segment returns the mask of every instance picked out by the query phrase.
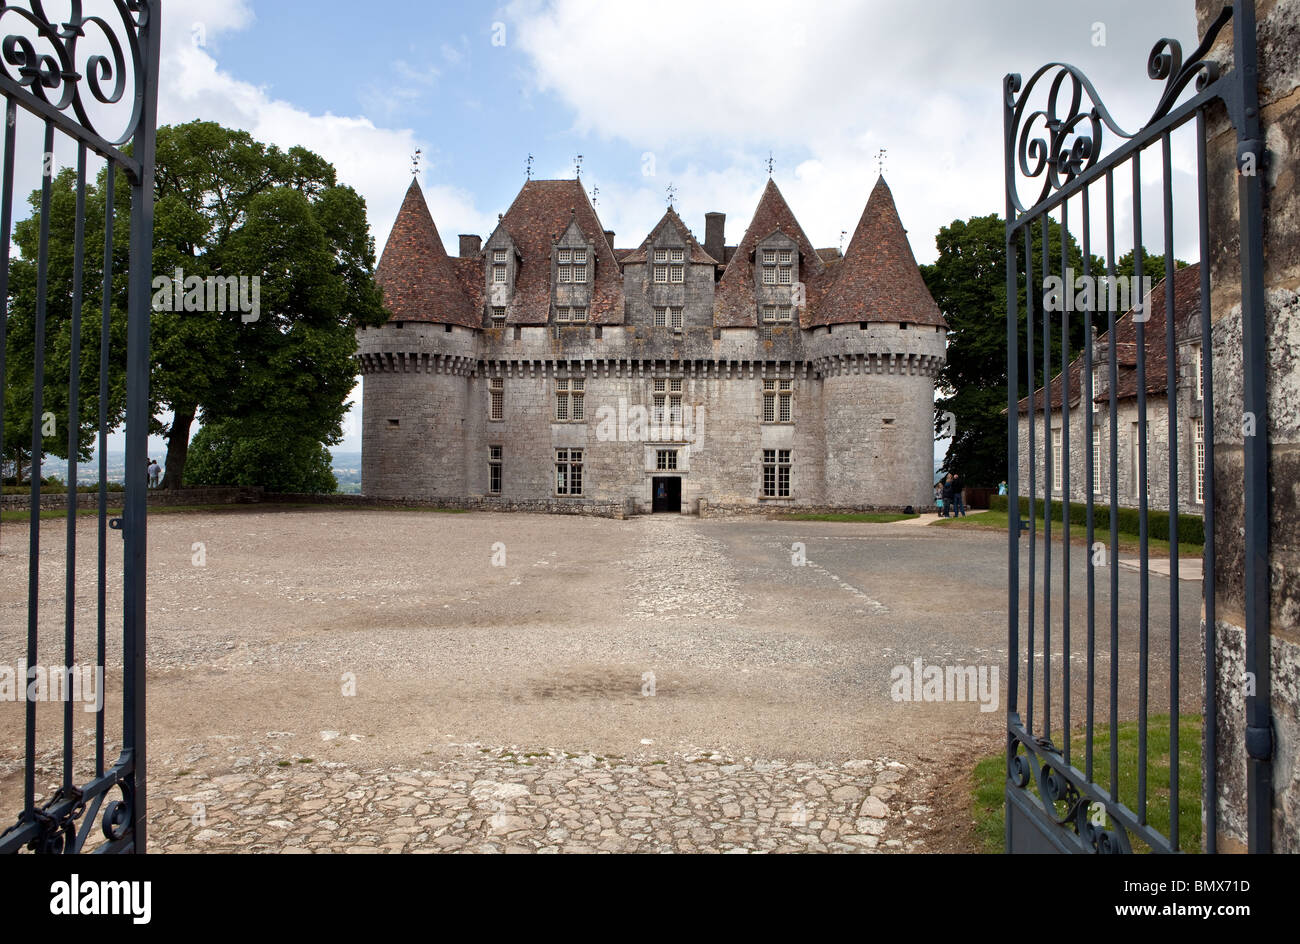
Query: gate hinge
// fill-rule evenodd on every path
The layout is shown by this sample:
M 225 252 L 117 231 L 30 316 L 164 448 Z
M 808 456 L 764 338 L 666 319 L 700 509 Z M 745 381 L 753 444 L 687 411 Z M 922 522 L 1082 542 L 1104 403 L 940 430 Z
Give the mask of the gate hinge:
M 109 529 L 123 531 L 123 537 L 125 537 L 124 530 L 124 518 L 120 517 L 113 517 L 108 520 Z
M 1247 726 L 1245 734 L 1246 747 L 1248 758 L 1262 761 L 1271 760 L 1273 755 L 1273 740 L 1271 721 L 1269 726 Z

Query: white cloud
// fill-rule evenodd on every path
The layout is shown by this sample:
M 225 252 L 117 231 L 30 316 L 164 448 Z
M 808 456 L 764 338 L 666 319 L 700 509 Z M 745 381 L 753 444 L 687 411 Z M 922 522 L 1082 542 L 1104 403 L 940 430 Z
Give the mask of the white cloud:
M 222 71 L 217 57 L 223 37 L 252 26 L 255 18 L 249 0 L 171 0 L 165 17 L 161 73 L 170 77 L 159 90 L 159 124 L 180 123 L 200 118 L 247 131 L 259 140 L 287 148 L 298 144 L 321 155 L 335 166 L 340 181 L 354 187 L 366 200 L 368 217 L 379 254 L 409 183 L 409 158 L 417 146 L 429 152 L 431 147 L 411 130 L 379 127 L 368 117 L 311 113 L 289 102 L 274 98 L 267 90 Z M 426 187 L 425 195 L 445 241 L 451 253 L 456 252 L 455 235 L 459 232 L 486 232 L 495 216 L 478 210 L 470 193 L 452 186 Z M 398 77 L 415 91 L 437 80 L 438 70 L 432 66 L 416 67 L 402 62 Z M 195 42 L 194 24 L 202 24 L 204 45 Z

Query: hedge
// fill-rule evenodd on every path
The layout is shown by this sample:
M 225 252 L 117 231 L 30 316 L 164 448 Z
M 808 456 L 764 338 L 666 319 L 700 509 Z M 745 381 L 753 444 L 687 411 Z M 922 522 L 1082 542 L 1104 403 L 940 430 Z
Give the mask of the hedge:
M 1203 519 L 1198 515 L 1179 514 L 1178 519 L 1178 539 L 1181 544 L 1203 545 L 1205 540 Z M 1148 510 L 1148 537 L 1168 541 L 1170 514 L 1166 511 Z M 1140 521 L 1139 509 L 1120 506 L 1117 510 L 1118 531 L 1127 535 L 1135 536 L 1139 535 Z M 1071 524 L 1087 526 L 1087 504 L 1081 501 L 1072 501 L 1069 507 Z M 1097 504 L 1094 508 L 1094 528 L 1100 532 L 1107 532 L 1109 528 L 1109 505 Z M 989 510 L 1006 512 L 1008 508 L 1008 496 L 991 496 Z M 1062 520 L 1061 501 L 1051 501 L 1052 519 L 1058 521 Z M 1027 519 L 1029 515 L 1029 497 L 1023 496 L 1019 500 L 1021 517 Z M 1043 499 L 1035 499 L 1036 520 L 1043 520 Z

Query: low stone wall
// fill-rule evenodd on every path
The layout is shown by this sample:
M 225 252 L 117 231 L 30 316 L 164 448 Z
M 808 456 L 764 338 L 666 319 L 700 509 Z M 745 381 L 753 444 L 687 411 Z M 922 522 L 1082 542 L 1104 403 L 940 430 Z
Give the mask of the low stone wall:
M 634 515 L 633 503 L 629 500 L 590 501 L 522 499 L 507 499 L 492 497 L 432 498 L 381 498 L 352 494 L 264 493 L 260 499 L 267 503 L 302 503 L 349 506 L 384 507 L 424 507 L 457 510 L 583 515 L 623 519 Z
M 148 505 L 193 505 L 255 503 L 264 499 L 263 489 L 259 486 L 185 488 L 180 490 L 154 489 L 148 492 Z M 7 495 L 0 496 L 0 511 L 27 511 L 30 507 L 30 495 Z M 67 509 L 68 497 L 66 493 L 41 493 L 38 506 L 43 510 Z M 100 497 L 96 486 L 88 486 L 76 493 L 78 508 L 96 508 Z M 108 508 L 120 508 L 124 500 L 124 491 L 108 491 L 107 496 Z
M 711 502 L 706 499 L 699 499 L 699 517 L 771 517 L 789 514 L 903 514 L 905 508 L 901 506 L 835 506 L 800 504 L 792 504 L 781 502 L 762 502 L 754 504 L 727 504 Z M 925 513 L 933 510 L 933 506 L 913 506 L 913 512 Z

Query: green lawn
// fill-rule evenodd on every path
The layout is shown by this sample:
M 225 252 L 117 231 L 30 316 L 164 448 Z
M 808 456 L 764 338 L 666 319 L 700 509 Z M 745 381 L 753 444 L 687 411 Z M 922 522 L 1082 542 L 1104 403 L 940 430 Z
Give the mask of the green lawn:
M 1201 749 L 1202 719 L 1200 715 L 1184 715 L 1179 719 L 1179 816 L 1180 846 L 1187 852 L 1201 852 Z M 1006 766 L 1005 757 L 999 754 L 981 759 L 975 766 L 973 779 L 972 810 L 977 838 L 984 852 L 999 853 L 1004 852 L 1004 834 Z M 1148 823 L 1167 836 L 1170 819 L 1168 784 L 1170 764 L 1169 715 L 1157 715 L 1149 718 L 1147 751 Z M 1138 728 L 1136 720 L 1119 724 L 1120 800 L 1132 810 L 1137 811 Z M 1096 725 L 1094 732 L 1094 781 L 1104 787 L 1109 785 L 1110 730 L 1108 725 Z M 1084 770 L 1085 735 L 1081 727 L 1072 737 L 1072 764 Z M 1150 852 L 1145 843 L 1132 838 L 1134 852 Z M 1038 794 L 1032 779 L 1029 789 Z M 1058 806 L 1062 816 L 1065 812 L 1063 804 Z
M 791 513 L 775 516 L 780 520 L 803 521 L 856 522 L 875 523 L 889 523 L 917 518 L 917 514 L 871 513 Z
M 990 510 L 970 517 L 938 519 L 931 526 L 967 529 L 996 530 L 1005 534 L 1008 527 L 1008 512 Z M 1138 535 L 1120 531 L 1118 552 L 1126 554 L 1138 555 L 1140 548 Z M 1109 538 L 1109 515 L 1102 515 L 1097 518 L 1094 530 L 1094 541 L 1108 542 Z M 1200 558 L 1203 554 L 1203 545 L 1179 542 L 1179 558 Z M 1168 541 L 1152 538 L 1148 538 L 1148 551 L 1158 556 L 1168 557 L 1170 545 Z M 1087 547 L 1087 526 L 1075 524 L 1071 526 L 1072 543 Z M 1053 539 L 1059 538 L 1062 526 L 1060 520 L 1053 520 L 1052 525 Z M 1043 522 L 1040 517 L 1036 522 L 1036 532 L 1042 534 Z

